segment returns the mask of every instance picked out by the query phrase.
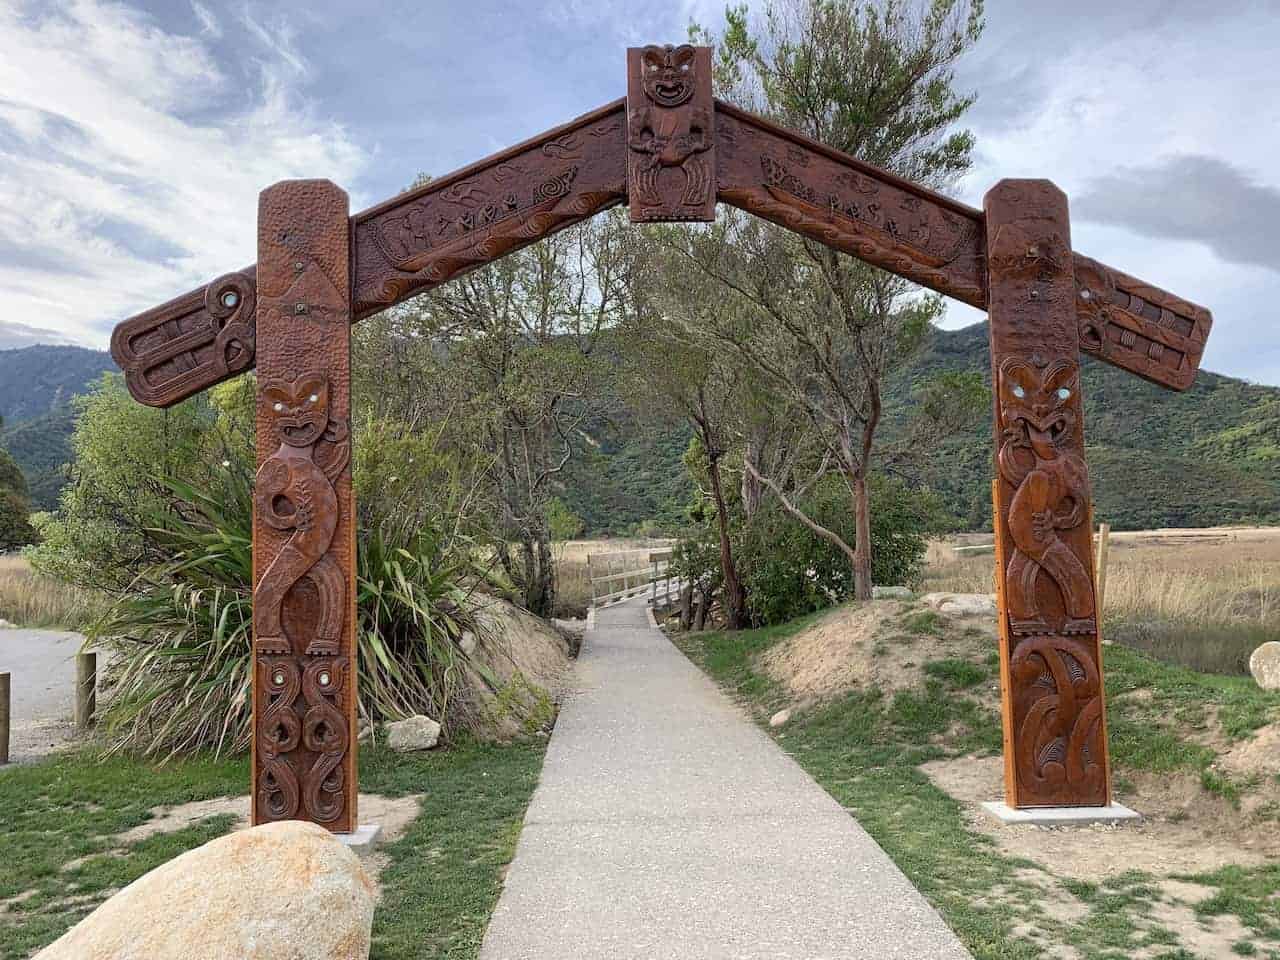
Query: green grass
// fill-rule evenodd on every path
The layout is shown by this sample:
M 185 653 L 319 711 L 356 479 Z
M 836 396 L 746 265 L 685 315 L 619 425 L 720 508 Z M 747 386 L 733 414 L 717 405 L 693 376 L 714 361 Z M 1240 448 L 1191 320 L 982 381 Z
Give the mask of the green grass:
M 988 655 L 977 660 L 952 658 L 923 663 L 924 685 L 887 697 L 875 689 L 858 691 L 798 714 L 783 730 L 768 732 L 865 827 L 931 902 L 979 960 L 1032 960 L 1054 945 L 1072 946 L 1083 960 L 1121 960 L 1140 951 L 1165 960 L 1191 960 L 1174 935 L 1151 918 L 1152 903 L 1160 898 L 1152 877 L 1133 871 L 1098 885 L 1059 880 L 1036 864 L 1003 856 L 989 839 L 968 829 L 961 806 L 917 769 L 924 761 L 970 754 L 997 755 L 1001 748 L 998 717 L 968 694 L 997 676 L 998 658 Z M 1107 677 L 1111 695 L 1151 687 L 1151 698 L 1141 702 L 1122 697 L 1110 705 L 1118 783 L 1124 771 L 1184 769 L 1209 773 L 1214 751 L 1191 744 L 1171 721 L 1208 723 L 1211 704 L 1223 728 L 1240 737 L 1277 716 L 1280 699 L 1236 678 L 1200 676 L 1127 650 L 1107 648 Z M 762 721 L 788 701 L 782 688 L 755 669 L 757 655 L 821 615 L 785 626 L 734 634 L 694 634 L 675 637 L 682 649 Z M 1219 889 L 1200 911 L 1233 913 L 1257 935 L 1270 937 L 1280 922 L 1280 869 L 1230 869 L 1193 881 Z M 1041 907 L 1048 891 L 1077 900 L 1079 918 L 1065 921 Z M 934 621 L 908 615 L 895 628 L 919 634 L 950 629 L 944 618 Z M 1240 786 L 1228 782 L 1205 786 L 1228 797 Z M 1171 720 L 1165 727 L 1152 721 L 1162 712 Z
M 179 831 L 155 835 L 127 846 L 123 855 L 108 853 L 121 846 L 113 836 L 150 819 L 150 808 L 245 793 L 248 779 L 247 762 L 188 759 L 160 767 L 124 757 L 102 760 L 85 753 L 74 753 L 0 771 L 0 901 L 25 895 L 0 914 L 0 960 L 19 960 L 56 938 L 114 891 L 175 856 L 229 831 L 231 816 L 213 816 Z M 463 742 L 448 750 L 404 758 L 383 749 L 363 749 L 360 756 L 361 791 L 387 795 L 426 794 L 423 810 L 403 838 L 383 848 L 392 861 L 382 876 L 384 895 L 374 920 L 373 960 L 461 960 L 474 957 L 500 890 L 502 869 L 511 858 L 524 811 L 539 774 L 544 746 L 539 742 L 501 746 Z

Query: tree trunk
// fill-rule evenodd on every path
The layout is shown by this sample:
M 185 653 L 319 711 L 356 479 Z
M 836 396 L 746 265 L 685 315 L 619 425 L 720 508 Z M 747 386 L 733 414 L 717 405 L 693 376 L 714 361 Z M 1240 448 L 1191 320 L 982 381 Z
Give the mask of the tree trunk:
M 717 511 L 722 573 L 724 584 L 724 600 L 726 628 L 732 630 L 741 629 L 745 624 L 745 593 L 734 564 L 726 506 L 717 456 L 708 456 L 709 476 Z
M 709 589 L 704 588 L 700 593 L 698 602 L 693 621 L 693 631 L 701 631 L 705 629 L 707 618 L 711 605 L 711 593 Z
M 758 476 L 760 468 L 758 448 L 754 440 L 748 440 L 744 452 L 744 467 L 750 466 L 755 469 L 743 469 L 741 485 L 741 494 L 744 518 L 748 521 L 754 516 L 760 505 L 763 495 L 763 488 Z
M 855 519 L 855 547 L 853 559 L 854 595 L 855 600 L 870 600 L 872 596 L 872 584 L 871 567 L 872 549 L 870 527 L 869 493 L 864 475 L 860 474 L 855 477 L 853 484 L 853 504 Z
M 694 588 L 691 584 L 687 584 L 681 589 L 680 596 L 680 602 L 679 625 L 682 630 L 690 630 L 693 620 L 693 592 Z

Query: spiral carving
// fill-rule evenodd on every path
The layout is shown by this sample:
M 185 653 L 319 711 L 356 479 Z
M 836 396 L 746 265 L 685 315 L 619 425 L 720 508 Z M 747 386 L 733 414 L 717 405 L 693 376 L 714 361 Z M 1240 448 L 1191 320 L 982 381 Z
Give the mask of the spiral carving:
M 300 692 L 302 683 L 298 666 L 289 659 L 264 659 L 259 660 L 260 692 L 268 701 L 257 724 L 258 754 L 261 767 L 257 796 L 260 818 L 269 821 L 291 819 L 298 813 L 300 799 L 299 782 L 292 765 L 285 755 L 297 749 L 302 738 L 302 725 L 294 706 Z
M 348 746 L 347 718 L 336 704 L 341 703 L 348 664 L 346 658 L 314 659 L 305 669 L 302 682 L 304 696 L 308 706 L 302 722 L 302 742 L 306 749 L 318 755 L 303 779 L 303 804 L 309 816 L 319 823 L 331 822 L 340 816 L 345 806 L 345 779 L 342 765 Z

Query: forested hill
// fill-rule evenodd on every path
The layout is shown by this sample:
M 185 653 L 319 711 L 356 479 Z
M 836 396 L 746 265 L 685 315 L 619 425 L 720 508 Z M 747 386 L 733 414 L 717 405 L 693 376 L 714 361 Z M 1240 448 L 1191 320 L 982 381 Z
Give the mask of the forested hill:
M 0 350 L 0 415 L 5 423 L 0 433 L 0 446 L 9 451 L 26 476 L 32 503 L 38 509 L 50 509 L 55 506 L 65 475 L 63 467 L 70 457 L 69 437 L 75 424 L 70 399 L 81 393 L 105 371 L 117 369 L 107 353 L 74 346 L 37 345 L 18 349 Z
M 1086 358 L 1083 368 L 1087 437 L 1098 518 L 1121 528 L 1202 525 L 1245 521 L 1280 522 L 1280 388 L 1257 386 L 1202 370 L 1193 388 L 1180 395 L 1151 385 L 1125 372 Z M 678 523 L 690 493 L 681 458 L 689 433 L 681 427 L 653 430 L 651 417 L 631 415 L 593 433 L 594 449 L 570 470 L 562 496 L 570 508 L 584 518 L 591 532 L 626 533 L 647 522 Z M 107 353 L 66 346 L 39 346 L 0 352 L 0 413 L 6 420 L 0 439 L 26 473 L 36 505 L 54 506 L 74 420 L 66 402 L 104 371 L 115 369 Z M 979 528 L 989 525 L 990 426 L 985 417 L 962 436 L 950 440 L 921 466 L 921 477 L 938 490 L 966 527 Z M 928 349 L 888 385 L 886 436 L 889 440 L 908 410 L 916 384 L 941 371 L 977 370 L 990 377 L 986 325 L 979 324 L 955 332 L 937 331 Z
M 1094 488 L 1096 519 L 1124 529 L 1163 526 L 1198 526 L 1247 521 L 1280 522 L 1280 388 L 1254 385 L 1202 370 L 1192 388 L 1182 393 L 1164 390 L 1115 367 L 1084 357 L 1082 367 L 1086 441 Z M 985 418 L 964 435 L 946 443 L 923 469 L 923 477 L 944 495 L 954 512 L 971 527 L 985 527 L 990 521 L 991 426 Z M 941 371 L 980 370 L 989 384 L 990 366 L 986 324 L 981 323 L 956 331 L 938 331 L 928 349 L 890 385 L 888 403 L 893 420 L 899 420 L 918 382 Z
M 1088 454 L 1094 482 L 1096 519 L 1120 528 L 1208 525 L 1237 522 L 1280 522 L 1280 388 L 1257 386 L 1202 370 L 1192 388 L 1180 394 L 1151 385 L 1124 371 L 1084 357 L 1083 374 Z M 677 501 L 688 495 L 680 459 L 689 431 L 640 432 L 629 420 L 597 437 L 598 451 L 564 495 L 593 531 L 626 532 L 636 524 L 656 517 L 678 519 Z M 917 468 L 918 476 L 940 492 L 966 529 L 990 529 L 991 425 L 985 416 L 968 431 L 946 443 Z M 937 331 L 929 347 L 887 385 L 885 439 L 891 442 L 907 414 L 917 384 L 942 371 L 980 371 L 989 385 L 990 367 L 986 325 L 981 323 L 956 331 Z

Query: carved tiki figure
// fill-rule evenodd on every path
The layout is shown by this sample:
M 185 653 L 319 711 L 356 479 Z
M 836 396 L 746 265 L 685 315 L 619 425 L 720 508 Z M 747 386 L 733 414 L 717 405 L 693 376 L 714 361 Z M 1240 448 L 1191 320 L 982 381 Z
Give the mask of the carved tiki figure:
M 703 63 L 698 49 L 688 45 L 650 45 L 639 51 L 636 67 L 641 96 L 628 93 L 628 145 L 631 153 L 629 183 L 633 219 L 712 219 L 714 207 L 714 161 L 711 155 L 713 142 L 709 63 Z M 684 179 L 679 191 L 664 190 L 661 181 L 664 170 L 679 170 Z
M 1034 355 L 1029 362 L 1015 356 L 1005 360 L 999 370 L 999 404 L 1003 439 L 996 458 L 1000 473 L 1015 489 L 1006 522 L 1015 548 L 1006 569 L 1006 592 L 1011 632 L 1015 635 L 1041 634 L 1052 629 L 1039 610 L 1037 593 L 1042 573 L 1058 588 L 1067 615 L 1059 631 L 1067 635 L 1091 635 L 1096 631 L 1092 585 L 1087 569 L 1058 531 L 1073 530 L 1086 521 L 1089 488 L 1087 469 L 1077 444 L 1079 375 L 1077 362 L 1062 359 L 1050 363 Z
M 294 381 L 274 380 L 261 385 L 279 449 L 262 463 L 256 476 L 254 498 L 258 517 L 268 526 L 292 534 L 263 573 L 255 591 L 253 612 L 256 651 L 267 656 L 296 653 L 282 626 L 282 608 L 288 592 L 305 577 L 315 588 L 320 608 L 314 636 L 308 639 L 304 652 L 309 656 L 338 654 L 345 602 L 345 576 L 329 553 L 340 514 L 334 482 L 345 468 L 350 454 L 347 424 L 329 418 L 328 379 L 319 375 L 305 375 Z M 330 445 L 325 460 L 317 460 L 318 445 L 323 441 Z

